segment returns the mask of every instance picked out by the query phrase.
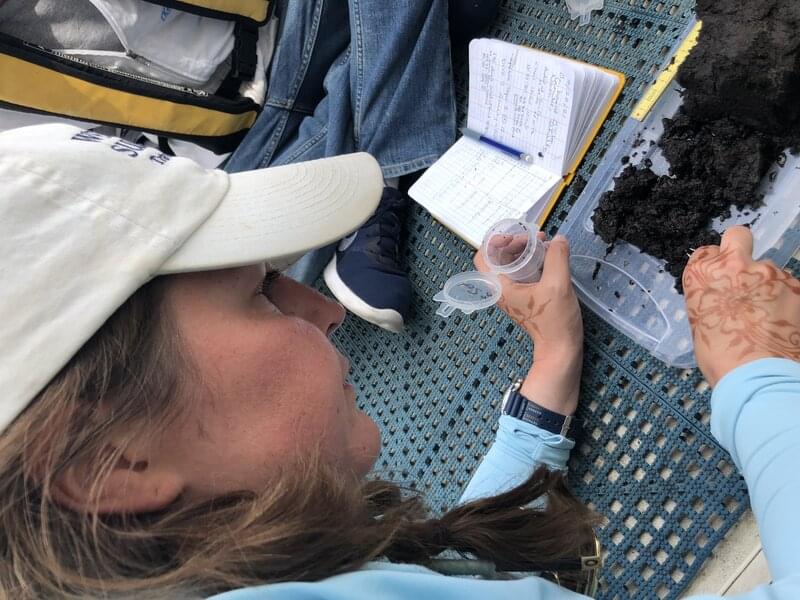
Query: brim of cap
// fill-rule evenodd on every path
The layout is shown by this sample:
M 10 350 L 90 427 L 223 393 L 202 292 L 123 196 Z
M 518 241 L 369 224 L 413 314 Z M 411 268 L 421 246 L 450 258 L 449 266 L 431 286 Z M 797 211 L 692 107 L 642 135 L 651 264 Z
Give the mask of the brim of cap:
M 383 187 L 383 178 L 377 161 L 367 153 L 356 153 L 331 158 L 232 174 L 228 190 L 217 209 L 159 269 L 160 274 L 219 269 L 268 262 L 285 263 L 311 250 L 325 246 L 347 236 L 367 220 L 374 212 L 379 202 Z

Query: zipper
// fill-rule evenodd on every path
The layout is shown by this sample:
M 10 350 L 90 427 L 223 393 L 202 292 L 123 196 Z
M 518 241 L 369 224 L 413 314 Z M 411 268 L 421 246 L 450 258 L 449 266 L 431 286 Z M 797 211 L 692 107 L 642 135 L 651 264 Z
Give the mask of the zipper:
M 133 52 L 130 42 L 115 16 L 110 12 L 105 2 L 94 0 L 90 0 L 91 4 L 99 11 L 116 36 L 123 47 L 126 55 L 130 58 L 138 60 L 156 70 L 160 70 L 168 73 L 172 76 L 190 80 L 190 83 L 202 83 L 202 81 L 187 75 L 168 66 Z
M 106 66 L 93 64 L 76 56 L 52 49 L 49 49 L 23 41 L 23 44 L 29 48 L 34 49 L 89 68 L 122 77 L 157 86 L 179 92 L 191 94 L 200 97 L 208 97 L 211 95 L 206 91 L 161 81 L 141 75 L 126 72 Z M 148 64 L 151 64 L 149 60 L 130 51 L 126 51 L 126 55 L 130 58 L 140 60 Z
M 182 77 L 199 83 L 203 82 L 196 78 L 192 78 L 183 73 L 180 73 L 174 70 L 136 53 L 129 49 L 126 49 L 125 54 L 131 59 L 140 62 L 154 70 L 160 70 L 169 73 L 174 76 Z M 183 86 L 186 90 L 192 90 L 200 94 L 204 94 L 209 95 L 204 90 Z

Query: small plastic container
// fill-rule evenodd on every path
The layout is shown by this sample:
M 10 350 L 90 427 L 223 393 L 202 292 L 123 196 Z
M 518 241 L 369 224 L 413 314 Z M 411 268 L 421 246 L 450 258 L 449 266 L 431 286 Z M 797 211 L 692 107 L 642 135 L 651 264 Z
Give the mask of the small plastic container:
M 434 296 L 434 300 L 441 303 L 436 314 L 445 318 L 450 316 L 457 309 L 466 314 L 491 307 L 499 300 L 502 294 L 502 286 L 498 275 L 503 275 L 521 283 L 535 283 L 541 278 L 546 250 L 546 243 L 538 238 L 538 230 L 535 226 L 513 219 L 508 219 L 499 222 L 490 228 L 484 238 L 481 248 L 482 255 L 491 273 L 472 271 L 457 274 L 446 281 L 443 289 Z
M 481 248 L 481 252 L 485 262 L 494 273 L 506 276 L 515 281 L 523 283 L 533 283 L 540 280 L 543 268 L 546 250 L 544 241 L 538 239 L 538 229 L 514 219 L 506 219 L 492 226 L 485 236 Z
M 580 25 L 587 25 L 590 21 L 592 10 L 602 10 L 604 6 L 604 0 L 565 0 L 572 19 L 579 19 Z

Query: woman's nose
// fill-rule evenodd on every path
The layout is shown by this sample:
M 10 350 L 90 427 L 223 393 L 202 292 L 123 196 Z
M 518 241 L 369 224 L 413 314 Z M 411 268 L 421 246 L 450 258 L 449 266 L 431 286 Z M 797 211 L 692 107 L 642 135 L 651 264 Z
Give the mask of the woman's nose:
M 325 313 L 325 317 L 321 320 L 324 324 L 321 328 L 329 336 L 333 334 L 341 325 L 343 323 L 346 316 L 346 309 L 338 302 L 330 298 L 323 297 L 327 307 Z
M 294 282 L 298 287 L 300 297 L 293 308 L 293 313 L 316 326 L 322 331 L 329 336 L 342 324 L 346 316 L 346 309 L 338 302 L 305 285 Z

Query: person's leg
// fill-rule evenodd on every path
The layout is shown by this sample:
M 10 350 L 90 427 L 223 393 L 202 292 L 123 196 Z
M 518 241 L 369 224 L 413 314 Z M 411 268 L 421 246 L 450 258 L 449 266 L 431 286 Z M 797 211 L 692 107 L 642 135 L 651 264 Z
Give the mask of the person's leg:
M 324 81 L 325 94 L 312 115 L 305 117 L 296 134 L 275 156 L 274 165 L 355 151 L 368 151 L 379 161 L 386 176 L 392 178 L 428 167 L 453 143 L 455 135 L 455 107 L 449 46 L 446 0 L 418 0 L 388 3 L 380 0 L 351 0 L 349 15 L 351 42 L 349 49 L 331 67 Z M 377 213 L 333 259 L 334 247 L 329 247 L 310 253 L 290 270 L 290 276 L 307 283 L 315 280 L 325 263 L 332 260 L 324 278 L 337 298 L 359 316 L 393 330 L 402 328 L 410 303 L 410 286 L 400 264 L 399 248 L 403 217 L 410 200 L 402 193 L 385 193 Z
M 429 167 L 455 141 L 456 121 L 454 86 L 449 43 L 447 0 L 350 0 L 350 7 L 352 60 L 350 70 L 353 107 L 355 141 L 358 149 L 369 152 L 378 158 L 386 177 L 397 177 Z
M 288 142 L 274 158 L 273 165 L 286 164 L 355 152 L 352 122 L 349 81 L 350 61 L 350 53 L 348 48 L 332 65 L 325 78 L 323 86 L 325 94 L 311 115 L 306 116 L 299 122 L 296 132 L 289 138 Z M 313 285 L 334 255 L 337 244 L 333 244 L 310 252 L 305 255 L 287 271 L 287 275 L 298 281 L 307 285 Z
M 455 140 L 455 108 L 448 27 L 460 36 L 473 35 L 495 15 L 498 0 L 409 0 L 393 2 L 382 0 L 349 0 L 349 4 L 335 0 L 276 0 L 281 29 L 271 68 L 267 100 L 261 117 L 227 164 L 229 170 L 236 171 L 323 157 L 360 150 L 369 152 L 378 159 L 387 178 L 416 172 L 430 165 Z M 352 30 L 353 46 L 349 50 Z
M 386 177 L 398 177 L 430 166 L 455 140 L 455 104 L 449 42 L 446 0 L 411 0 L 392 2 L 381 0 L 349 0 L 350 48 L 334 61 L 324 79 L 324 96 L 315 107 L 313 114 L 306 116 L 294 135 L 274 154 L 273 165 L 356 151 L 369 152 L 378 160 Z M 331 27 L 340 30 L 344 23 L 321 23 L 318 38 L 325 39 Z
M 285 158 L 287 147 L 301 146 L 318 137 L 325 137 L 325 131 L 320 131 L 328 121 L 326 106 L 320 106 L 326 95 L 324 82 L 331 68 L 348 48 L 350 37 L 348 22 L 349 10 L 346 3 L 333 0 L 275 0 L 279 26 L 277 42 L 269 72 L 267 95 L 264 107 L 254 126 L 228 161 L 225 169 L 231 172 L 267 167 L 288 162 Z M 322 126 L 317 128 L 307 126 L 308 132 L 298 133 L 301 126 L 318 108 L 320 112 L 316 120 Z M 330 155 L 323 152 L 316 156 L 310 156 L 306 159 Z
M 377 157 L 386 178 L 395 178 L 429 167 L 455 140 L 455 103 L 449 39 L 446 0 L 350 0 L 351 41 L 350 92 L 353 109 L 354 146 Z M 351 312 L 390 331 L 401 331 L 408 317 L 411 303 L 411 286 L 401 261 L 402 229 L 410 199 L 403 193 L 387 186 L 375 215 L 354 235 L 344 240 L 324 271 L 325 282 L 334 294 Z
M 350 153 L 357 151 L 353 130 L 352 102 L 350 86 L 351 52 L 348 45 L 328 68 L 321 85 L 322 95 L 311 112 L 298 121 L 296 128 L 286 136 L 285 142 L 274 155 L 271 162 L 272 166 L 299 162 Z M 345 27 L 348 20 L 345 15 Z
M 277 44 L 271 66 L 265 106 L 256 123 L 226 165 L 226 170 L 234 172 L 337 155 L 353 151 L 350 116 L 349 87 L 349 10 L 346 3 L 326 0 L 277 0 L 276 11 L 280 24 Z M 315 282 L 335 251 L 335 244 L 325 248 L 308 253 L 287 271 L 288 276 L 309 285 Z M 332 88 L 332 97 L 336 99 L 335 112 L 346 117 L 333 119 L 342 129 L 328 137 L 330 115 L 328 88 Z
M 284 164 L 361 150 L 369 152 L 379 161 L 387 177 L 395 177 L 422 169 L 433 163 L 455 138 L 455 107 L 449 46 L 446 0 L 410 0 L 390 3 L 380 0 L 351 0 L 349 5 L 349 27 L 345 26 L 348 18 L 322 18 L 336 12 L 331 5 L 341 7 L 345 3 L 317 0 L 320 9 L 309 68 L 322 64 L 314 59 L 320 52 L 329 58 L 334 47 L 341 47 L 342 31 L 347 31 L 352 44 L 341 52 L 325 74 L 321 97 L 310 113 L 296 118 L 312 106 L 319 89 L 312 84 L 319 73 L 308 70 L 292 104 L 289 97 L 274 99 L 273 89 L 268 92 L 274 104 L 291 106 L 293 113 L 280 124 L 284 128 L 269 139 L 271 143 L 280 136 L 281 143 L 266 157 L 270 165 Z M 375 268 L 349 268 L 341 273 L 350 287 L 349 299 L 369 295 L 370 289 L 389 281 L 397 299 L 393 307 L 376 306 L 375 311 L 394 310 L 399 314 L 399 329 L 408 306 L 409 284 L 396 262 L 399 239 L 393 244 L 386 244 L 386 231 L 401 232 L 394 224 L 406 209 L 407 200 L 397 194 L 384 194 L 377 220 L 373 219 L 350 247 L 351 253 L 369 249 L 387 249 L 387 256 L 379 256 L 370 250 L 367 254 L 377 260 Z M 307 256 L 291 270 L 293 277 L 308 283 L 313 282 L 334 248 L 326 248 Z M 273 78 L 283 58 L 282 40 L 273 63 Z M 363 256 L 342 263 L 364 265 Z

